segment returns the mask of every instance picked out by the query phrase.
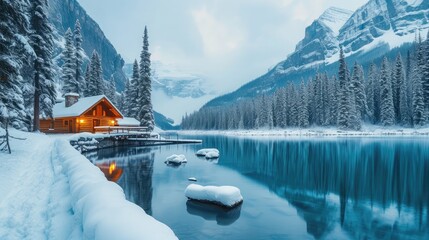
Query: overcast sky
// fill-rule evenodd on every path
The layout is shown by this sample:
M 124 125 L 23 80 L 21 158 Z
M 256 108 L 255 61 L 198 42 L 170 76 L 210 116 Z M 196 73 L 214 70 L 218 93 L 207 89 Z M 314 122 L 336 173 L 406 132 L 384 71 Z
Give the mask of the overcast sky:
M 148 26 L 152 59 L 174 65 L 183 70 L 204 75 L 208 83 L 221 93 L 231 91 L 265 73 L 278 62 L 285 59 L 294 49 L 299 40 L 303 38 L 305 29 L 309 24 L 331 6 L 354 10 L 363 5 L 368 0 L 78 0 L 92 18 L 97 21 L 108 38 L 127 62 L 131 62 L 138 57 L 141 50 L 144 25 Z

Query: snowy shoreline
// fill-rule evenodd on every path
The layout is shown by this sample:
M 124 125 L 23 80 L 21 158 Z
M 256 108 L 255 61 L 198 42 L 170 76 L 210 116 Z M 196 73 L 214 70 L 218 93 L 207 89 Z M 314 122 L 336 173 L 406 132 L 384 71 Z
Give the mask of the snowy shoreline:
M 59 135 L 58 136 L 23 132 L 11 129 L 11 135 L 25 140 L 11 139 L 12 154 L 0 153 L 2 168 L 0 168 L 0 177 L 4 179 L 0 187 L 0 239 L 24 239 L 28 237 L 36 239 L 177 239 L 173 231 L 166 225 L 147 215 L 141 207 L 127 200 L 121 187 L 115 183 L 108 181 L 100 169 L 93 164 L 70 145 L 69 136 Z M 4 130 L 0 128 L 0 133 Z
M 429 137 L 429 127 L 416 129 L 412 128 L 381 128 L 373 126 L 363 127 L 362 131 L 346 131 L 333 128 L 320 128 L 298 129 L 288 129 L 244 130 L 185 130 L 177 131 L 178 134 L 183 135 L 220 135 L 225 136 L 248 137 L 271 137 L 284 138 L 288 137 L 297 138 L 317 138 L 321 137 L 326 138 L 349 137 L 376 137 L 385 138 L 394 137 Z

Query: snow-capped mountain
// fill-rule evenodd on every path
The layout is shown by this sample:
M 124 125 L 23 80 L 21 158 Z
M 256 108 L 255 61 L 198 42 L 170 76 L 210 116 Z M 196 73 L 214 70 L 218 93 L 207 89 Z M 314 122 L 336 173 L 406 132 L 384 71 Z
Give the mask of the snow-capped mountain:
M 165 64 L 158 61 L 154 61 L 151 66 L 152 68 L 152 74 L 153 78 L 152 87 L 153 90 L 159 90 L 163 91 L 166 95 L 172 97 L 189 98 L 199 98 L 208 94 L 208 87 L 204 85 L 204 77 L 197 74 L 187 72 L 177 68 L 177 67 L 170 64 Z M 127 76 L 131 79 L 133 64 L 125 64 L 124 70 Z
M 326 11 L 306 29 L 304 39 L 298 43 L 294 52 L 267 73 L 243 86 L 234 92 L 217 98 L 209 102 L 205 106 L 220 106 L 244 98 L 251 98 L 260 93 L 272 93 L 278 88 L 284 86 L 286 82 L 297 81 L 313 76 L 318 71 L 332 71 L 339 58 L 339 46 L 343 47 L 347 57 L 364 64 L 373 60 L 406 43 L 414 42 L 419 31 L 424 39 L 429 25 L 429 0 L 371 0 L 353 13 L 344 9 L 331 8 Z
M 154 68 L 153 75 L 155 80 L 153 84 L 153 89 L 161 89 L 169 96 L 175 96 L 184 98 L 188 97 L 195 98 L 199 98 L 207 94 L 207 88 L 204 84 L 204 77 L 197 74 L 189 73 L 179 69 L 171 64 L 167 65 L 156 61 L 152 63 L 153 70 Z
M 109 79 L 113 74 L 117 88 L 121 91 L 124 89 L 126 77 L 122 69 L 124 65 L 124 60 L 104 34 L 99 26 L 85 11 L 76 0 L 49 0 L 49 10 L 48 8 L 49 17 L 54 27 L 55 35 L 56 48 L 54 52 L 55 61 L 59 60 L 61 55 L 62 49 L 65 41 L 63 37 L 68 28 L 73 29 L 77 18 L 79 20 L 82 28 L 83 42 L 82 46 L 85 52 L 86 56 L 91 56 L 93 50 L 97 50 L 102 58 L 102 65 L 104 77 L 105 79 Z
M 297 44 L 295 52 L 289 55 L 287 59 L 282 63 L 278 65 L 278 71 L 289 71 L 300 67 L 323 63 L 326 59 L 331 57 L 338 52 L 339 45 L 338 38 L 340 28 L 343 26 L 353 13 L 353 12 L 346 10 L 332 7 L 327 10 L 306 29 L 304 39 Z
M 337 61 L 339 53 L 339 45 L 343 46 L 346 56 L 361 54 L 369 51 L 375 48 L 384 47 L 391 49 L 398 47 L 404 43 L 414 41 L 416 32 L 429 28 L 429 1 L 421 0 L 372 0 L 353 13 L 349 11 L 336 8 L 331 8 L 324 12 L 321 17 L 314 21 L 306 30 L 305 38 L 297 46 L 295 51 L 283 62 L 277 65 L 276 69 L 278 73 L 287 73 L 289 72 L 321 65 L 328 65 Z
M 158 61 L 152 61 L 152 73 L 153 77 L 152 86 L 152 99 L 154 110 L 174 120 L 174 124 L 180 124 L 182 117 L 187 113 L 191 113 L 201 108 L 204 104 L 215 96 L 215 92 L 211 91 L 209 86 L 205 85 L 204 76 L 183 70 L 171 64 L 165 64 Z M 123 70 L 131 80 L 133 64 L 126 64 Z M 174 103 L 174 107 L 172 107 L 172 103 Z

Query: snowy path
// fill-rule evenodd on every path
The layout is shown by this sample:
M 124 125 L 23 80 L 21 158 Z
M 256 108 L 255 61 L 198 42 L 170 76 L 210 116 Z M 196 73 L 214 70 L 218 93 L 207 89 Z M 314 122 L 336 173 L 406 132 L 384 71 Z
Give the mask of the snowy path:
M 16 137 L 27 138 L 23 141 L 17 140 L 11 140 L 12 155 L 0 153 L 0 239 L 14 240 L 65 239 L 98 239 L 102 240 L 119 239 L 177 239 L 173 231 L 168 227 L 146 214 L 142 208 L 126 200 L 123 191 L 117 184 L 107 181 L 103 173 L 70 145 L 63 137 L 50 137 L 40 134 L 23 133 L 12 129 L 11 134 Z
M 0 189 L 0 239 L 39 239 L 54 238 L 56 232 L 56 228 L 60 228 L 62 224 L 52 223 L 51 219 L 55 219 L 57 215 L 67 216 L 72 219 L 71 208 L 70 202 L 60 204 L 61 198 L 58 194 L 62 193 L 56 189 L 67 189 L 67 185 L 65 181 L 55 181 L 60 179 L 61 175 L 60 166 L 54 155 L 56 154 L 53 150 L 53 140 L 43 136 L 43 138 L 34 138 L 30 136 L 24 141 L 12 140 L 12 148 L 16 151 L 11 155 L 1 155 L 0 165 L 1 164 L 0 176 L 3 180 Z

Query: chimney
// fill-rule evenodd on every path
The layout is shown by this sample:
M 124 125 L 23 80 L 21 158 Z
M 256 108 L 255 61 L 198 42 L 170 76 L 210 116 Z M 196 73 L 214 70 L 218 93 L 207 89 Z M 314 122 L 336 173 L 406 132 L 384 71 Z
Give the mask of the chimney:
M 64 95 L 65 97 L 65 107 L 69 107 L 76 103 L 77 101 L 78 103 L 79 95 L 80 94 L 72 93 L 68 93 Z

